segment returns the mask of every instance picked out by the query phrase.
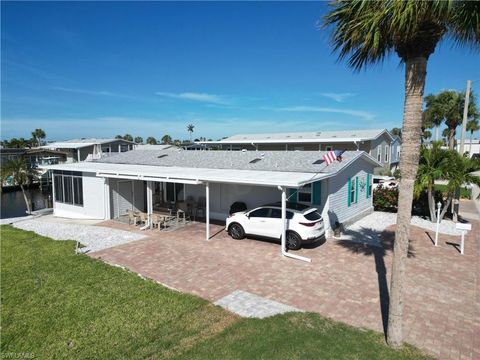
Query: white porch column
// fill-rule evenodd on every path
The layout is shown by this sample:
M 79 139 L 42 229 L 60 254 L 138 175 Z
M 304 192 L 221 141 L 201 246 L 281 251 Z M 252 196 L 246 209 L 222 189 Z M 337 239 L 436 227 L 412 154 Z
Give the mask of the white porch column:
M 118 151 L 120 154 L 121 150 L 121 144 L 119 144 L 118 147 Z
M 104 219 L 107 220 L 111 219 L 110 198 L 110 183 L 108 178 L 104 178 L 104 208 L 105 210 Z
M 209 182 L 206 182 L 206 207 L 205 211 L 206 223 L 206 240 L 209 240 L 210 236 L 210 213 L 209 196 L 210 198 L 209 191 Z
M 293 254 L 288 253 L 286 250 L 287 223 L 286 214 L 286 198 L 287 200 L 286 191 L 286 187 L 280 187 L 279 185 L 278 190 L 282 191 L 281 202 L 282 207 L 281 210 L 282 225 L 281 248 L 281 255 L 295 259 L 307 262 L 311 262 L 311 260 L 312 259 L 301 256 Z
M 81 160 L 80 156 L 81 154 L 80 149 L 77 149 L 77 161 L 80 162 Z
M 151 181 L 147 181 L 147 207 L 148 221 L 148 225 L 152 228 L 151 216 L 153 212 L 153 182 Z

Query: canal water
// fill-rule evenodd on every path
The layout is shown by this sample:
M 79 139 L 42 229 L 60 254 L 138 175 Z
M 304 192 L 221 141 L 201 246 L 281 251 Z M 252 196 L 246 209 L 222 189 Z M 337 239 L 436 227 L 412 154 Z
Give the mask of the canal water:
M 1 210 L 0 217 L 1 219 L 17 217 L 26 216 L 26 206 L 22 192 L 19 188 L 18 190 L 1 191 Z M 26 190 L 32 202 L 32 211 L 43 209 L 46 207 L 48 198 L 51 194 L 51 189 L 45 189 L 43 191 L 38 188 L 30 188 Z

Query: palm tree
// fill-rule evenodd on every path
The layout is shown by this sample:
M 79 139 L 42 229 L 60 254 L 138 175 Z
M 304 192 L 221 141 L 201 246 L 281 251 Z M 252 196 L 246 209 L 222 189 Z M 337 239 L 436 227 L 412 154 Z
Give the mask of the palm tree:
M 465 92 L 459 92 L 452 90 L 445 90 L 436 95 L 431 94 L 425 97 L 426 104 L 426 108 L 424 112 L 425 117 L 428 121 L 436 126 L 436 133 L 438 130 L 438 126 L 444 121 L 448 130 L 448 146 L 452 151 L 455 147 L 455 138 L 457 126 L 462 125 L 465 96 Z M 468 118 L 473 119 L 479 115 L 476 106 L 476 101 L 475 96 L 472 92 L 471 96 L 472 100 L 469 102 L 468 113 Z
M 414 195 L 418 198 L 423 191 L 427 190 L 427 196 L 431 222 L 436 222 L 437 220 L 435 207 L 434 190 L 435 181 L 445 179 L 449 163 L 449 151 L 442 149 L 442 143 L 438 141 L 434 141 L 431 148 L 421 147 L 419 167 L 417 173 L 417 177 L 414 189 Z M 446 209 L 447 205 L 443 208 Z
M 133 141 L 133 139 L 132 135 L 131 135 L 127 133 L 127 135 L 126 133 L 123 137 L 124 140 L 129 141 Z
M 139 136 L 137 136 L 134 138 L 134 142 L 137 144 L 139 144 L 143 143 L 143 138 Z
M 190 144 L 192 141 L 192 134 L 194 129 L 194 125 L 193 124 L 189 124 L 188 126 L 187 124 L 187 131 L 189 132 L 190 140 Z
M 390 130 L 391 135 L 400 137 L 400 138 L 402 137 L 401 128 L 400 128 L 395 127 Z
M 408 250 L 413 189 L 418 166 L 421 137 L 422 113 L 422 105 L 428 60 L 439 42 L 447 35 L 459 44 L 480 45 L 479 21 L 480 17 L 480 2 L 434 0 L 430 1 L 410 0 L 400 1 L 384 0 L 380 1 L 355 0 L 331 3 L 332 9 L 325 17 L 324 26 L 333 26 L 333 36 L 332 41 L 334 50 L 339 51 L 339 59 L 349 58 L 349 65 L 354 69 L 359 70 L 369 65 L 381 62 L 390 54 L 397 53 L 405 67 L 405 89 L 404 112 L 402 129 L 403 141 L 401 149 L 399 199 L 392 268 L 387 336 L 387 341 L 391 346 L 398 347 L 403 343 L 402 325 L 403 303 L 403 291 L 405 275 L 405 266 Z
M 31 184 L 33 179 L 38 174 L 32 168 L 28 166 L 27 162 L 23 159 L 14 159 L 5 161 L 2 165 L 1 174 L 1 179 L 3 183 L 8 177 L 12 179 L 13 184 L 20 186 L 26 205 L 28 213 L 31 213 L 31 205 L 25 190 L 25 187 Z
M 479 126 L 478 116 L 475 117 L 468 122 L 466 126 L 466 130 L 470 132 L 470 137 L 469 154 L 470 158 L 472 155 L 472 147 L 473 135 L 476 131 L 480 130 L 480 124 Z
M 123 136 L 121 135 L 117 135 L 116 134 L 115 139 L 123 139 Z
M 35 129 L 32 133 L 33 142 L 38 146 L 38 147 L 42 145 L 43 139 L 47 138 L 46 137 L 46 134 L 44 130 L 40 129 Z
M 170 135 L 167 134 L 162 137 L 161 142 L 164 144 L 170 144 L 172 143 L 172 139 Z
M 157 140 L 154 137 L 150 136 L 151 137 L 147 137 L 146 142 L 147 144 L 151 145 L 155 145 L 157 144 Z

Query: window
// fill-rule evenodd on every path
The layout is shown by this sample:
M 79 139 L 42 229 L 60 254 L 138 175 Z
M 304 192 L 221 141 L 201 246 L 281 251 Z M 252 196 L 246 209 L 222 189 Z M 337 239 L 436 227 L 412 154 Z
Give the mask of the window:
M 307 220 L 314 221 L 319 220 L 321 219 L 321 215 L 316 211 L 312 211 L 312 212 L 305 214 L 304 216 Z
M 298 202 L 303 203 L 311 203 L 312 199 L 312 184 L 307 184 L 302 187 L 303 188 L 298 189 L 297 196 Z
M 83 206 L 83 180 L 79 172 L 58 171 L 54 173 L 54 185 L 55 189 L 54 194 L 56 202 L 78 205 L 79 206 Z
M 372 197 L 373 193 L 373 183 L 375 180 L 371 174 L 368 174 L 368 192 L 368 196 L 369 198 Z
M 261 208 L 256 210 L 255 210 L 249 213 L 249 217 L 268 217 L 270 210 L 269 208 Z
M 332 150 L 332 146 L 327 145 L 325 148 L 325 151 L 331 151 Z
M 273 208 L 271 210 L 270 217 L 272 218 L 276 218 L 281 219 L 281 209 Z M 291 211 L 287 211 L 286 214 L 286 219 L 291 219 L 293 218 L 293 214 Z
M 351 180 L 350 193 L 350 204 L 352 204 L 356 202 L 356 178 L 352 178 Z
M 381 152 L 381 148 L 380 144 L 377 148 L 377 161 L 380 162 L 381 162 L 382 156 Z
M 389 146 L 387 145 L 385 145 L 385 162 L 387 162 L 388 164 L 389 158 Z

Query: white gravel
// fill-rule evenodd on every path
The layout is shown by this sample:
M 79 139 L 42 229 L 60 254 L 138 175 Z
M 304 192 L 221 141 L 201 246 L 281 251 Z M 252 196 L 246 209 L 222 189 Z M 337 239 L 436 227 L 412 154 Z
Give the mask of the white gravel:
M 75 224 L 54 223 L 37 219 L 33 219 L 14 223 L 13 226 L 17 228 L 29 231 L 33 231 L 38 234 L 57 240 L 74 240 L 78 241 L 85 247 L 80 250 L 83 252 L 92 252 L 116 246 L 145 238 L 147 236 L 126 231 L 98 226 Z
M 342 234 L 341 238 L 335 238 L 338 240 L 348 240 L 380 246 L 380 235 L 387 227 L 396 223 L 397 214 L 395 213 L 382 212 L 376 211 L 349 226 Z M 455 223 L 450 220 L 442 220 L 439 226 L 439 233 L 456 236 L 460 236 L 462 234 L 455 227 Z M 436 224 L 414 215 L 411 220 L 411 224 L 427 230 L 434 231 L 436 230 Z

